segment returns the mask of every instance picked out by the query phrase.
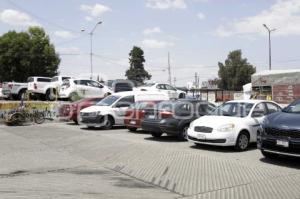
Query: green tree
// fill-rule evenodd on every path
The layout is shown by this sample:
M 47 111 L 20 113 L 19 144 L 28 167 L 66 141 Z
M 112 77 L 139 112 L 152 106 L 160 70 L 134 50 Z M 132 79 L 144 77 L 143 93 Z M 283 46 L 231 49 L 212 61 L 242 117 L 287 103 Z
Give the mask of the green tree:
M 134 46 L 132 50 L 130 51 L 129 55 L 129 59 L 130 67 L 126 72 L 125 76 L 130 80 L 134 81 L 134 82 L 139 84 L 144 82 L 147 79 L 151 79 L 151 75 L 144 69 L 144 63 L 145 61 L 144 54 L 143 50 L 139 47 Z
M 50 43 L 49 37 L 42 28 L 38 27 L 30 27 L 27 32 L 22 32 L 10 31 L 4 34 L 0 38 L 0 82 L 5 81 L 15 81 L 22 82 L 27 81 L 28 76 L 48 76 L 50 77 L 56 75 L 58 72 L 58 66 L 60 62 L 60 59 L 58 55 L 55 51 L 54 45 Z
M 256 72 L 256 68 L 248 62 L 246 58 L 242 58 L 242 51 L 240 50 L 236 50 L 231 52 L 230 52 L 224 64 L 220 62 L 217 64 L 219 65 L 219 69 L 218 74 L 220 79 L 219 82 L 219 88 L 226 90 L 233 90 L 238 91 L 242 90 L 242 86 L 250 82 L 251 82 L 251 75 L 255 73 Z

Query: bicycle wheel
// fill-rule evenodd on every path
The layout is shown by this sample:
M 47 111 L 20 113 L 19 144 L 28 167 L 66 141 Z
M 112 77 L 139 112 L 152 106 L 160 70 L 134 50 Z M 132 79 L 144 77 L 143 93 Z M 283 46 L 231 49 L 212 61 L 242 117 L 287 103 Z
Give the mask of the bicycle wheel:
M 10 118 L 9 122 L 13 125 L 22 125 L 25 120 L 25 118 L 23 114 L 16 112 L 17 113 L 13 113 L 10 117 Z
M 35 123 L 40 124 L 44 123 L 45 122 L 45 118 L 43 113 L 37 113 L 34 115 L 34 119 Z

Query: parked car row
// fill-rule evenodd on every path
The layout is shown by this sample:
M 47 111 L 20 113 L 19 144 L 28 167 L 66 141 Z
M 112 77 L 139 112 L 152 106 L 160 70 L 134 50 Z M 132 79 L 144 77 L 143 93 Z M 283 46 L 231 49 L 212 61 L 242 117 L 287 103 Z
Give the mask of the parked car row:
M 105 129 L 110 129 L 115 125 L 125 126 L 131 131 L 142 129 L 155 137 L 159 137 L 164 134 L 176 136 L 180 140 L 187 140 L 198 145 L 234 146 L 236 150 L 241 151 L 245 150 L 250 146 L 248 144 L 257 142 L 257 146 L 265 157 L 274 157 L 280 155 L 287 155 L 296 157 L 300 157 L 300 99 L 283 109 L 276 103 L 272 101 L 260 100 L 237 100 L 227 102 L 218 107 L 208 102 L 190 99 L 185 99 L 171 100 L 168 94 L 162 92 L 138 91 L 133 91 L 129 92 L 122 92 L 113 94 L 102 99 L 96 99 L 92 102 L 87 102 L 92 99 L 83 100 L 71 105 L 69 110 L 74 109 L 71 119 L 90 128 L 97 127 L 101 127 Z M 77 117 L 73 114 L 76 113 Z
M 5 82 L 2 84 L 0 97 L 6 98 L 10 98 L 15 100 L 19 100 L 24 99 L 27 92 L 29 93 L 29 99 L 44 99 L 48 101 L 52 101 L 56 99 L 76 101 L 76 100 L 84 98 L 99 97 L 104 97 L 113 93 L 128 91 L 157 91 L 165 93 L 171 98 L 185 98 L 185 92 L 177 89 L 167 84 L 152 84 L 140 87 L 134 88 L 134 84 L 129 80 L 123 80 L 119 79 L 115 80 L 108 80 L 106 84 L 95 81 L 90 79 L 82 78 L 77 78 L 66 76 L 56 76 L 52 78 L 46 77 L 28 77 L 27 83 L 9 82 Z

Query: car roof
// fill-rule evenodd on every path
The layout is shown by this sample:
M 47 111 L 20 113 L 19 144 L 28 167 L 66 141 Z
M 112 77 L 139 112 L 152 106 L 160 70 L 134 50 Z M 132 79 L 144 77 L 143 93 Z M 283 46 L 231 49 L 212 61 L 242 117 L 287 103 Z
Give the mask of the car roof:
M 267 102 L 271 102 L 275 103 L 273 101 L 265 100 L 249 99 L 251 100 L 236 100 L 226 101 L 229 102 L 244 103 L 256 103 Z

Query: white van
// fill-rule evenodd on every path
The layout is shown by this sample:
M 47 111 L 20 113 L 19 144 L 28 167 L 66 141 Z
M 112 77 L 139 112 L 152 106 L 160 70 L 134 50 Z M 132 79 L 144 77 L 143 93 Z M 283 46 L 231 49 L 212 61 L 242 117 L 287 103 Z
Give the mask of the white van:
M 167 94 L 159 92 L 131 91 L 127 92 L 121 92 L 108 96 L 95 105 L 84 109 L 80 111 L 80 117 L 78 121 L 82 124 L 86 125 L 88 128 L 97 127 L 102 127 L 105 129 L 111 129 L 115 125 L 124 125 L 124 119 L 126 110 L 134 103 L 140 101 L 155 101 L 160 100 L 158 101 L 170 100 Z

